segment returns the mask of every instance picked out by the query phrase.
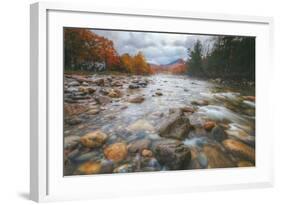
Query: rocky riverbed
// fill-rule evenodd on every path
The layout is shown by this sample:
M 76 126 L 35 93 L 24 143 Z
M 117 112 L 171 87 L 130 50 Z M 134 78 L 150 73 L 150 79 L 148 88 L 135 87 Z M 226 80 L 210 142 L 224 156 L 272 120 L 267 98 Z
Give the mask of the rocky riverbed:
M 120 173 L 171 170 L 199 169 L 255 166 L 255 94 L 253 85 L 231 86 L 213 80 L 207 81 L 195 79 L 186 76 L 170 75 L 137 76 L 115 75 L 74 75 L 64 74 L 64 176 L 74 175 Z

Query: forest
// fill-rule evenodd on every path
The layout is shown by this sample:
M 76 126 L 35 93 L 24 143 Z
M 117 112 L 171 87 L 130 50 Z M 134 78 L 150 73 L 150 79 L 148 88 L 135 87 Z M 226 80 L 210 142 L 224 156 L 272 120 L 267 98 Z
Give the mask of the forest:
M 124 72 L 132 74 L 144 75 L 153 73 L 144 56 L 140 51 L 136 55 L 132 56 L 127 53 L 119 56 L 114 47 L 114 43 L 110 40 L 96 34 L 87 29 L 67 28 L 64 32 L 64 60 L 65 70 L 80 70 L 103 71 L 113 71 Z
M 195 44 L 193 48 L 189 49 L 189 58 L 186 64 L 189 66 L 188 75 L 209 78 L 216 78 L 233 79 L 238 80 L 242 79 L 254 81 L 255 79 L 255 38 L 251 37 L 243 37 L 223 36 L 213 37 L 214 43 L 213 48 L 204 55 L 203 54 L 203 47 L 202 43 L 198 40 Z
M 196 77 L 205 78 L 219 78 L 239 80 L 241 79 L 255 81 L 255 37 L 225 36 L 214 36 L 211 40 L 213 44 L 212 48 L 207 50 L 207 52 L 203 52 L 205 47 L 200 40 L 197 40 L 193 47 L 187 49 L 186 61 L 182 64 L 178 64 L 168 67 L 164 65 L 153 65 L 148 63 L 143 53 L 140 51 L 135 55 L 131 55 L 127 53 L 119 55 L 114 46 L 114 42 L 102 36 L 100 36 L 88 29 L 68 28 L 64 30 L 64 60 L 65 70 L 83 71 L 87 70 L 96 72 L 100 71 L 105 72 L 120 72 L 139 75 L 148 75 L 158 73 L 185 74 Z

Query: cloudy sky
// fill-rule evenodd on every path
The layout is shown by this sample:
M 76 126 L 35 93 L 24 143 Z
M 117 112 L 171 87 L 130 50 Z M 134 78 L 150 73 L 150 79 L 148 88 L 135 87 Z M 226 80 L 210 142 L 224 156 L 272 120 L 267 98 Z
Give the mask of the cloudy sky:
M 131 55 L 135 55 L 140 51 L 144 54 L 146 58 L 149 63 L 160 64 L 166 64 L 181 58 L 185 60 L 187 59 L 187 49 L 193 46 L 197 39 L 198 39 L 202 42 L 206 49 L 212 45 L 211 36 L 196 35 L 176 34 L 161 33 L 139 32 L 118 31 L 96 30 L 91 30 L 97 34 L 103 36 L 113 41 L 115 48 L 120 55 L 127 53 Z

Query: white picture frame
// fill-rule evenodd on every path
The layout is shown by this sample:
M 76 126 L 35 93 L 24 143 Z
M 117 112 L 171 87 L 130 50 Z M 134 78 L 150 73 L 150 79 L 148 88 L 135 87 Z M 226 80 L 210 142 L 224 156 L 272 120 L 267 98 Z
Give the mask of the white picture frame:
M 176 193 L 192 191 L 200 191 L 273 186 L 273 134 L 271 130 L 266 130 L 272 118 L 271 113 L 262 108 L 270 106 L 269 98 L 267 90 L 271 85 L 268 69 L 272 69 L 273 33 L 273 19 L 269 17 L 243 16 L 175 11 L 164 11 L 112 8 L 98 8 L 94 5 L 63 3 L 55 3 L 39 2 L 31 5 L 30 22 L 30 80 L 30 114 L 31 118 L 30 137 L 30 198 L 36 202 L 57 200 L 90 199 L 108 197 L 151 194 Z M 63 141 L 61 121 L 62 121 L 62 78 L 62 30 L 63 26 L 76 27 L 91 27 L 142 30 L 167 31 L 171 30 L 179 32 L 256 36 L 257 41 L 256 54 L 256 94 L 257 98 L 256 117 L 256 166 L 252 168 L 228 169 L 195 170 L 149 173 L 140 173 L 109 175 L 63 177 L 62 168 L 62 145 Z

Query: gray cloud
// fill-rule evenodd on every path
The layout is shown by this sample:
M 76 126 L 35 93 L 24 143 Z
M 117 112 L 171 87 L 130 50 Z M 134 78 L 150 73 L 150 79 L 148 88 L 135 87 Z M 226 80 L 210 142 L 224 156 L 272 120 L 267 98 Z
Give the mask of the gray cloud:
M 141 51 L 146 58 L 148 62 L 158 64 L 166 64 L 178 59 L 181 58 L 186 60 L 188 53 L 188 48 L 191 48 L 198 39 L 204 44 L 204 51 L 206 52 L 209 44 L 212 45 L 211 36 L 199 35 L 176 34 L 164 33 L 135 32 L 123 31 L 97 30 L 91 30 L 97 34 L 103 36 L 113 41 L 115 48 L 120 55 L 127 53 L 134 55 Z

